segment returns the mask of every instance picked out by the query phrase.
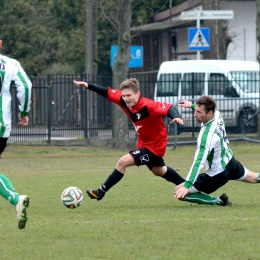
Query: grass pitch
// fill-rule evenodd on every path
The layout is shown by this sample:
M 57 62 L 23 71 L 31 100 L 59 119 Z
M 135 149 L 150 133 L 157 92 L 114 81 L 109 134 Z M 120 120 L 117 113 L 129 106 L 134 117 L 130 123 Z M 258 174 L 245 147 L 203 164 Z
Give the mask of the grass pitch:
M 87 188 L 98 188 L 105 180 L 115 167 L 117 160 L 128 151 L 107 150 L 87 147 L 18 146 L 14 145 L 9 145 L 0 160 L 2 173 L 9 177 L 17 191 L 21 194 L 26 194 L 30 196 L 31 202 L 28 212 L 28 220 L 26 228 L 22 230 L 18 230 L 14 207 L 2 198 L 0 200 L 1 259 L 10 260 L 35 260 L 98 259 L 103 260 L 146 259 L 205 260 L 224 259 L 232 260 L 259 259 L 260 251 L 259 243 L 260 225 L 259 211 L 260 207 L 260 186 L 231 181 L 212 195 L 218 196 L 222 193 L 226 192 L 233 203 L 232 207 L 205 206 L 178 201 L 173 198 L 174 185 L 161 178 L 155 176 L 145 167 L 130 167 L 121 181 L 107 193 L 102 201 L 91 200 L 85 195 L 82 205 L 76 209 L 68 209 L 61 203 L 60 196 L 62 191 L 69 186 L 78 186 L 84 193 Z M 259 144 L 239 142 L 230 144 L 237 159 L 241 161 L 243 165 L 256 172 L 260 171 L 260 148 Z M 186 176 L 193 159 L 195 146 L 183 146 L 173 150 L 166 150 L 165 163 L 177 170 L 182 176 Z

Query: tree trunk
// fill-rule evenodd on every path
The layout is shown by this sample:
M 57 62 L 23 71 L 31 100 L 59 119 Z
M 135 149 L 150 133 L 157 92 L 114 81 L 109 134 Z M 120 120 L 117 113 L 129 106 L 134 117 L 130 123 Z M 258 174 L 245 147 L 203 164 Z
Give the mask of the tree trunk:
M 231 41 L 231 37 L 227 34 L 228 25 L 227 21 L 223 20 L 203 20 L 203 27 L 207 27 L 210 28 L 210 50 L 208 51 L 204 51 L 203 54 L 203 58 L 206 59 L 226 59 L 227 57 L 227 49 L 228 45 Z M 203 11 L 204 10 L 219 10 L 219 0 L 202 0 Z
M 97 64 L 94 63 L 94 60 L 97 60 L 97 9 L 97 5 L 93 3 L 93 0 L 86 0 L 86 6 L 87 4 L 86 13 L 86 34 L 85 69 L 87 76 L 84 80 L 90 82 L 95 82 L 97 77 Z M 90 122 L 98 122 L 97 105 L 97 94 L 91 91 L 88 92 L 90 102 L 87 103 L 87 110 L 90 111 L 87 122 L 87 128 L 89 128 Z M 97 136 L 97 131 L 94 131 L 91 136 Z
M 260 0 L 256 0 L 256 13 L 257 11 L 256 15 L 257 19 L 256 17 L 256 34 L 259 45 L 260 43 Z M 259 63 L 260 61 L 260 52 L 258 49 L 258 53 L 257 57 Z
M 256 13 L 257 11 L 256 15 L 257 19 L 256 17 L 256 34 L 258 42 L 258 45 L 260 45 L 260 0 L 256 0 Z M 258 133 L 257 135 L 259 140 L 260 138 L 260 114 L 258 114 Z M 259 63 L 260 61 L 260 52 L 258 48 L 258 53 L 257 57 Z M 259 108 L 260 106 L 260 99 L 259 101 Z M 260 93 L 260 88 L 259 91 Z
M 132 12 L 131 11 L 131 6 L 132 0 L 123 0 L 119 2 L 122 7 L 118 14 L 118 49 L 117 54 L 115 58 L 113 69 L 113 88 L 119 88 L 121 82 L 127 78 L 128 74 L 128 65 L 130 58 L 130 48 L 131 42 L 130 29 Z M 126 149 L 129 142 L 128 120 L 124 112 L 117 106 L 113 106 L 112 115 L 113 113 L 113 125 L 112 129 L 113 133 L 113 143 L 114 147 L 122 149 Z
M 94 0 L 86 0 L 86 6 L 87 4 L 86 13 L 86 42 L 85 71 L 88 75 L 88 79 L 86 80 L 91 81 L 96 80 L 97 70 L 97 65 L 94 61 L 98 60 L 97 59 L 97 5 L 92 1 Z

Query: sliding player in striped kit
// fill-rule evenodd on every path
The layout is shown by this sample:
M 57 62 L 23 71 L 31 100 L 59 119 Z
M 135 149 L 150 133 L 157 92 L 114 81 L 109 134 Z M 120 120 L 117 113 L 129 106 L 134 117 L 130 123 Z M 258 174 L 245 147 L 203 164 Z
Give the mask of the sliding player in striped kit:
M 177 186 L 174 193 L 176 198 L 189 202 L 201 204 L 230 206 L 231 204 L 225 194 L 222 194 L 219 198 L 209 195 L 209 194 L 215 191 L 219 188 L 224 185 L 230 180 L 236 180 L 254 184 L 260 182 L 260 174 L 251 171 L 247 169 L 238 161 L 234 157 L 233 151 L 229 148 L 229 142 L 226 135 L 225 124 L 223 119 L 219 111 L 215 109 L 216 103 L 214 99 L 209 96 L 202 96 L 197 100 L 195 105 L 186 100 L 180 102 L 178 106 L 195 109 L 194 117 L 198 123 L 201 123 L 201 129 L 197 141 L 197 147 L 194 160 L 185 182 Z M 200 172 L 205 165 L 206 172 L 200 174 Z
M 31 90 L 32 86 L 31 82 L 29 78 L 26 74 L 18 61 L 10 58 L 1 54 L 0 55 L 0 155 L 4 152 L 9 136 L 10 138 L 12 120 L 11 115 L 11 102 L 12 98 L 10 90 L 12 85 L 16 86 L 17 92 L 17 97 L 19 101 L 19 108 L 20 112 L 18 116 L 21 126 L 27 126 L 29 122 L 28 113 L 30 109 L 31 97 Z M 10 180 L 4 175 L 0 173 L 0 195 L 10 202 L 10 203 L 16 207 L 16 210 L 18 222 L 18 229 L 24 229 L 27 221 L 27 209 L 29 205 L 29 197 L 26 195 L 19 195 L 15 190 Z M 0 39 L 0 47 L 2 46 L 2 42 Z

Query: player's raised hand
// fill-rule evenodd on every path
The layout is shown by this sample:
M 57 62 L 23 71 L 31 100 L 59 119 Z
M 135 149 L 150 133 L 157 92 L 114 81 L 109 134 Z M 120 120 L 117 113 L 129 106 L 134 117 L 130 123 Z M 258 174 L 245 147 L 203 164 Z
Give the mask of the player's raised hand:
M 174 118 L 172 121 L 173 123 L 177 123 L 181 125 L 184 125 L 184 123 L 182 119 L 178 118 Z
M 178 105 L 181 107 L 190 108 L 191 108 L 192 103 L 190 101 L 186 100 L 181 100 L 183 101 L 180 101 Z
M 29 120 L 28 116 L 26 116 L 24 117 L 19 114 L 18 115 L 19 121 L 19 125 L 22 126 L 27 126 L 29 124 Z
M 88 83 L 83 81 L 78 81 L 74 80 L 73 83 L 77 86 L 83 86 L 84 88 L 88 88 Z

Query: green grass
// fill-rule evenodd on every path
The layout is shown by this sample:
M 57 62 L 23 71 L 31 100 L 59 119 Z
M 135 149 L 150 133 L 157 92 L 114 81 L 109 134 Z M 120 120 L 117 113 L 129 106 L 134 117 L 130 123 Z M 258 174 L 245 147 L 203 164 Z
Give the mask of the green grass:
M 0 224 L 1 236 L 1 245 L 0 258 L 6 260 L 20 260 L 101 259 L 121 260 L 128 259 L 155 259 L 162 260 L 166 259 L 205 260 L 211 259 L 228 260 L 249 260 L 259 259 L 260 251 L 259 243 L 260 225 L 260 186 L 231 181 L 212 195 L 217 196 L 226 191 L 233 203 L 232 207 L 205 206 L 178 201 L 172 197 L 174 186 L 163 179 L 155 176 L 145 167 L 130 167 L 121 182 L 110 190 L 102 201 L 89 200 L 86 195 L 82 204 L 78 209 L 67 209 L 60 201 L 61 192 L 68 186 L 78 186 L 83 192 L 87 188 L 98 188 L 112 171 L 115 167 L 117 161 L 126 151 L 80 147 L 24 146 L 9 145 L 2 156 L 0 171 L 10 178 L 17 191 L 21 194 L 28 194 L 32 200 L 28 212 L 29 219 L 25 230 L 18 230 L 14 207 L 3 199 L 0 199 L 0 206 L 1 218 Z M 167 150 L 165 158 L 166 164 L 179 171 L 182 176 L 186 176 L 193 159 L 195 146 L 183 146 L 173 150 Z M 237 159 L 241 161 L 243 165 L 254 171 L 260 171 L 260 148 L 259 144 L 239 142 L 231 145 Z

